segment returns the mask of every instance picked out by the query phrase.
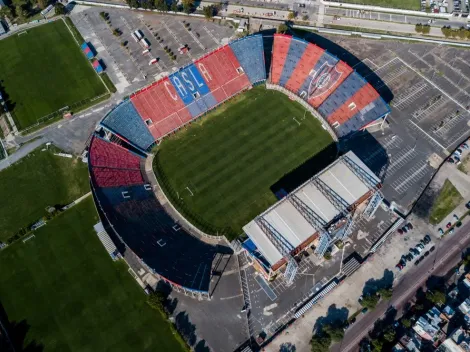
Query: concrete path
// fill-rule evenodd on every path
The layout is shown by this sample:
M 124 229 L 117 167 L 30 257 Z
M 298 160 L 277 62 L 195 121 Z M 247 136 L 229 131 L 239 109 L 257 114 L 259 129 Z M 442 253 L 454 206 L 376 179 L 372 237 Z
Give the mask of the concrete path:
M 0 171 L 8 167 L 19 160 L 24 157 L 44 143 L 48 142 L 47 138 L 42 137 L 40 138 L 35 140 L 23 146 L 18 150 L 14 153 L 6 158 L 0 161 Z

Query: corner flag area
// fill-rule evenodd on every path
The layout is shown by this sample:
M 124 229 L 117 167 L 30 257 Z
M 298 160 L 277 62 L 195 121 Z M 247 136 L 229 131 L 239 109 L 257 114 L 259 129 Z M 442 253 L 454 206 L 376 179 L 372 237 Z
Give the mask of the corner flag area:
M 189 221 L 202 230 L 212 234 L 218 232 L 231 239 L 241 234 L 243 226 L 278 200 L 270 188 L 284 176 L 329 146 L 333 141 L 331 137 L 322 127 L 319 121 L 301 106 L 280 92 L 267 90 L 262 85 L 248 91 L 233 99 L 193 124 L 171 136 L 164 139 L 158 149 L 154 164 L 156 175 L 165 193 L 173 204 Z

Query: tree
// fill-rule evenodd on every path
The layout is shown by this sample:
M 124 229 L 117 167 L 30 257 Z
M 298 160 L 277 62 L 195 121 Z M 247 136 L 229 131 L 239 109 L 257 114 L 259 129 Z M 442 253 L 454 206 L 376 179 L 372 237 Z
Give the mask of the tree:
M 279 25 L 277 29 L 277 33 L 286 33 L 288 30 L 288 26 L 285 24 L 283 23 Z
M 334 327 L 331 325 L 324 325 L 323 327 L 323 331 L 330 336 L 331 340 L 334 341 L 340 341 L 342 340 L 344 336 L 344 332 L 342 328 L 338 327 Z
M 126 2 L 130 8 L 138 8 L 139 6 L 139 2 L 136 0 L 126 0 Z
M 466 39 L 466 32 L 467 30 L 463 27 L 462 27 L 458 30 L 458 34 L 459 38 L 463 40 Z
M 293 12 L 289 12 L 287 16 L 287 19 L 290 21 L 294 19 L 295 17 L 295 13 Z
M 147 300 L 147 304 L 154 309 L 158 310 L 164 313 L 165 313 L 164 306 L 164 304 L 166 300 L 164 293 L 160 291 L 155 291 L 157 292 L 152 292 L 148 295 Z
M 321 352 L 328 351 L 331 344 L 331 339 L 329 335 L 325 334 L 321 335 L 314 335 L 310 343 L 311 345 L 311 351 L 314 352 Z
M 204 6 L 203 9 L 203 13 L 206 19 L 210 19 L 211 18 L 215 15 L 217 14 L 217 10 L 215 6 L 214 5 L 210 5 L 208 6 Z
M 55 14 L 58 15 L 64 15 L 66 11 L 65 10 L 65 6 L 61 3 L 56 3 L 54 7 L 55 9 Z
M 183 8 L 183 12 L 184 12 L 188 14 L 194 11 L 194 0 L 182 0 Z
M 26 9 L 21 5 L 16 5 L 15 11 L 17 15 L 20 20 L 21 21 L 25 21 L 28 16 L 28 13 Z
M 445 293 L 441 291 L 436 290 L 431 292 L 431 291 L 428 290 L 426 293 L 426 299 L 431 302 L 435 304 L 440 304 L 438 305 L 445 303 L 446 297 Z
M 309 17 L 308 15 L 304 15 L 303 17 L 302 15 L 302 20 L 304 21 L 308 21 Z
M 441 32 L 445 35 L 444 36 L 447 38 L 451 36 L 451 34 L 452 30 L 451 30 L 450 26 L 444 26 L 441 28 Z
M 165 0 L 154 0 L 153 5 L 154 8 L 160 11 L 168 11 L 168 5 Z
M 45 9 L 47 6 L 48 1 L 46 0 L 37 0 L 37 4 L 40 9 Z
M 419 23 L 415 25 L 415 30 L 417 33 L 421 33 L 423 28 L 423 25 L 420 23 Z
M 375 295 L 366 295 L 368 296 L 364 296 L 360 303 L 361 303 L 362 306 L 371 310 L 373 310 L 376 306 L 379 300 L 379 296 Z
M 383 341 L 379 339 L 374 339 L 371 341 L 372 347 L 372 351 L 376 352 L 377 351 L 382 351 L 383 343 Z
M 173 0 L 170 7 L 170 10 L 174 12 L 178 12 L 178 8 L 177 1 L 175 0 Z
M 0 8 L 0 18 L 5 17 L 9 18 L 11 21 L 14 17 L 13 10 L 8 6 L 5 5 Z
M 410 320 L 405 318 L 401 320 L 401 322 L 405 328 L 410 328 L 412 324 Z
M 391 326 L 388 326 L 384 332 L 384 339 L 389 342 L 393 342 L 394 341 L 396 336 L 396 333 L 395 329 Z
M 429 34 L 431 29 L 431 26 L 427 24 L 423 26 L 422 29 L 422 33 L 425 34 Z
M 389 300 L 391 299 L 393 294 L 393 290 L 392 288 L 386 289 L 387 288 L 383 288 L 378 291 L 378 292 L 381 298 L 385 300 Z

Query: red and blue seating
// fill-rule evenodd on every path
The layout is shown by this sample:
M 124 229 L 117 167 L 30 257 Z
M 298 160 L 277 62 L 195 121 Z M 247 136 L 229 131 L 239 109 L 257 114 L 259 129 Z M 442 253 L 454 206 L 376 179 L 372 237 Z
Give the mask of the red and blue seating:
M 280 84 L 280 80 L 283 70 L 286 59 L 289 52 L 290 44 L 292 40 L 292 37 L 287 35 L 277 34 L 274 36 L 272 61 L 270 73 L 271 72 L 270 80 L 274 84 Z
M 253 84 L 266 80 L 266 73 L 264 56 L 263 41 L 262 35 L 253 35 L 242 38 L 230 43 L 229 45 L 250 81 Z

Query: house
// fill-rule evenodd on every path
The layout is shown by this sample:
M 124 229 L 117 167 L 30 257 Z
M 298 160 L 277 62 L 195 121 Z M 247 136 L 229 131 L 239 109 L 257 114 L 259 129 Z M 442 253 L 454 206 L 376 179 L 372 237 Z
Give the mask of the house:
M 441 329 L 441 325 L 445 324 L 448 321 L 441 319 L 441 312 L 435 307 L 433 307 L 425 314 L 418 319 L 413 327 L 413 329 L 418 336 L 425 340 L 432 342 L 434 346 L 438 346 L 445 335 Z
M 437 351 L 441 352 L 466 352 L 470 351 L 470 334 L 465 330 L 461 328 L 458 328 L 451 334 L 449 338 L 444 341 Z

